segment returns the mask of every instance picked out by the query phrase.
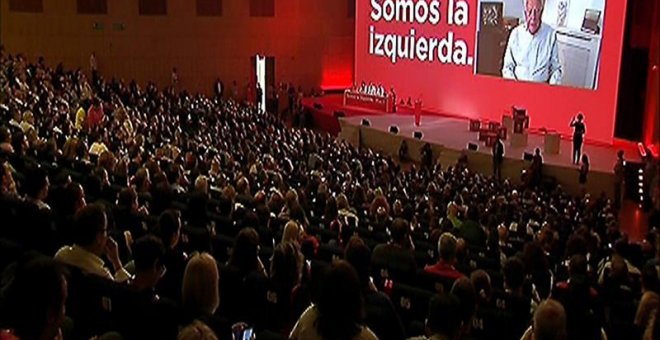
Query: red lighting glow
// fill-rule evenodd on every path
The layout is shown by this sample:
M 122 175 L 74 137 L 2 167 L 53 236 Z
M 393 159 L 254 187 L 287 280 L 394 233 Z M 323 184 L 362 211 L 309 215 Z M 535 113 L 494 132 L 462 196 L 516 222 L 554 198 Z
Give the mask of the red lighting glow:
M 647 155 L 646 149 L 642 143 L 640 142 L 641 143 L 637 143 L 637 145 L 638 151 L 641 156 L 642 157 L 646 157 Z

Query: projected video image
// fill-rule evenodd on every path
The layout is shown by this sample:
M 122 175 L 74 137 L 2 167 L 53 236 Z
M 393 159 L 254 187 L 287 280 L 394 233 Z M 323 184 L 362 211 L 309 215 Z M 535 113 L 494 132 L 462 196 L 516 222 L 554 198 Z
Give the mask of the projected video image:
M 605 4 L 604 0 L 479 0 L 479 20 L 476 33 L 477 37 L 475 74 L 489 75 L 517 81 L 545 83 L 554 85 L 593 89 L 597 88 Z

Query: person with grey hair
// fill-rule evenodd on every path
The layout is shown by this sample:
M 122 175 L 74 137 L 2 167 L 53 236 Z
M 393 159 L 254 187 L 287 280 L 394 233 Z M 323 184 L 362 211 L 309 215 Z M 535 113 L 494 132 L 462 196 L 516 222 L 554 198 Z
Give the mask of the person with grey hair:
M 559 59 L 558 44 L 555 29 L 541 21 L 546 0 L 525 0 L 525 21 L 514 29 L 510 35 L 505 52 L 502 71 L 502 77 L 517 80 L 548 83 L 552 85 L 560 84 L 562 79 L 562 66 Z
M 455 236 L 448 232 L 444 232 L 440 237 L 438 241 L 438 250 L 439 258 L 437 263 L 433 265 L 427 265 L 424 269 L 425 272 L 442 278 L 453 279 L 457 279 L 465 276 L 454 267 L 456 262 L 457 246 L 458 241 Z

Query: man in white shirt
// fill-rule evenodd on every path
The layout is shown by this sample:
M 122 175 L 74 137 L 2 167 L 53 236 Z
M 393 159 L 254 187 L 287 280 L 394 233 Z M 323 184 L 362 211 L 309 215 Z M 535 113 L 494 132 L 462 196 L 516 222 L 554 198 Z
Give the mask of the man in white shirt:
M 511 32 L 505 52 L 502 73 L 503 78 L 517 80 L 548 83 L 552 85 L 561 84 L 562 74 L 562 67 L 560 63 L 556 34 L 554 29 L 541 21 L 545 0 L 525 0 L 525 23 L 518 26 Z
M 118 282 L 123 282 L 130 278 L 130 274 L 124 269 L 119 258 L 118 249 L 118 245 L 112 238 L 108 236 L 107 219 L 104 208 L 100 205 L 96 204 L 90 204 L 81 209 L 76 213 L 73 232 L 74 246 L 65 246 L 58 250 L 54 257 L 58 261 L 70 266 L 77 267 L 86 274 L 99 276 Z M 114 271 L 114 275 L 104 266 L 104 262 L 101 258 L 104 254 L 112 264 Z

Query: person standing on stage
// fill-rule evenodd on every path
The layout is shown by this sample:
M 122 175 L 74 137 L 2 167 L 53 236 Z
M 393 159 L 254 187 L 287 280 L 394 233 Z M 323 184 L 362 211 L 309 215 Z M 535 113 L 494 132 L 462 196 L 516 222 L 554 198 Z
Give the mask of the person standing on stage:
M 422 167 L 428 168 L 429 169 L 432 167 L 433 163 L 433 157 L 431 145 L 428 143 L 426 143 L 421 147 L 420 151 Z
M 224 95 L 224 83 L 219 79 L 221 78 L 217 78 L 215 83 L 214 86 L 214 93 L 217 99 L 222 99 Z
M 238 101 L 239 93 L 239 89 L 238 84 L 236 80 L 234 80 L 232 84 L 232 98 L 234 101 Z
M 625 177 L 625 168 L 624 151 L 620 149 L 617 153 L 617 161 L 614 167 L 614 174 L 615 178 L 614 185 L 614 205 L 615 209 L 619 209 L 621 206 Z
M 501 180 L 501 167 L 503 162 L 504 154 L 504 145 L 500 138 L 497 134 L 492 150 L 493 160 L 493 172 L 494 176 L 497 180 Z
M 417 126 L 417 127 L 421 125 L 422 102 L 421 99 L 417 99 L 414 104 L 414 116 L 415 126 Z
M 537 147 L 533 156 L 532 161 L 530 168 L 530 183 L 533 188 L 538 187 L 542 182 L 543 176 L 542 172 L 543 166 L 543 158 L 541 154 L 540 148 Z
M 587 176 L 589 171 L 590 165 L 589 158 L 586 153 L 581 156 L 582 163 L 578 171 L 579 171 L 579 176 L 578 180 L 580 185 L 583 186 L 586 184 L 587 180 Z
M 172 68 L 171 77 L 171 84 L 172 88 L 176 91 L 178 90 L 179 78 L 176 66 Z
M 582 153 L 582 146 L 584 139 L 584 135 L 586 132 L 586 127 L 583 121 L 584 117 L 582 113 L 579 114 L 571 120 L 570 127 L 574 128 L 573 135 L 573 151 L 572 155 L 573 164 L 578 164 Z
M 396 112 L 397 104 L 396 98 L 397 99 L 395 90 L 393 86 L 390 89 L 389 95 L 392 101 L 392 112 Z
M 98 66 L 95 54 L 95 52 L 93 52 L 90 56 L 90 65 L 92 84 L 95 87 L 98 81 Z
M 264 94 L 260 84 L 259 82 L 256 82 L 256 106 L 258 111 L 260 111 L 266 109 L 262 107 L 263 97 Z

